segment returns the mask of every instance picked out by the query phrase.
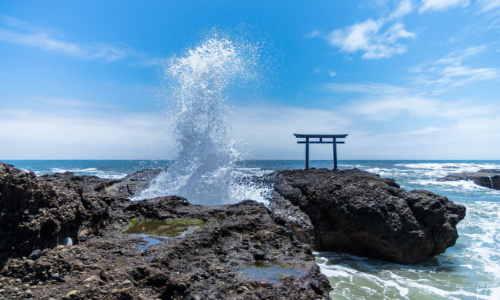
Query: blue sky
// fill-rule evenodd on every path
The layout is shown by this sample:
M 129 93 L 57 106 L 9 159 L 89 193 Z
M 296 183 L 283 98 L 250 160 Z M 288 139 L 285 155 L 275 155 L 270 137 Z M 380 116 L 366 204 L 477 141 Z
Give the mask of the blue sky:
M 209 31 L 222 32 L 236 39 L 260 45 L 260 68 L 262 79 L 257 88 L 228 100 L 233 112 L 230 117 L 232 132 L 246 158 L 267 159 L 303 159 L 303 145 L 297 145 L 292 133 L 347 133 L 346 145 L 339 145 L 339 159 L 500 159 L 500 0 L 297 1 L 0 1 L 0 159 L 148 159 L 173 158 L 175 150 L 168 130 L 170 96 L 160 75 L 165 60 L 199 44 Z M 316 144 L 311 150 L 311 158 L 326 159 L 331 158 L 331 147 Z

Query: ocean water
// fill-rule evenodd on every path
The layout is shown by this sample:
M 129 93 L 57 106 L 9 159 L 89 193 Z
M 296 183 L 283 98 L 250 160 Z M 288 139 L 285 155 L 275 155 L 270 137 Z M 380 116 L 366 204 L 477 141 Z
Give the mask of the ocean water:
M 459 238 L 455 246 L 450 248 L 446 252 L 420 264 L 408 266 L 374 260 L 341 253 L 320 252 L 316 253 L 316 260 L 323 273 L 327 275 L 334 290 L 330 293 L 333 299 L 500 299 L 500 191 L 477 186 L 471 182 L 438 182 L 437 179 L 452 173 L 485 169 L 500 169 L 500 161 L 339 161 L 339 169 L 356 168 L 379 174 L 383 177 L 393 178 L 406 190 L 425 189 L 447 197 L 455 202 L 467 206 L 467 217 L 458 224 Z M 79 175 L 92 175 L 104 178 L 116 179 L 138 170 L 148 168 L 164 168 L 171 165 L 173 161 L 134 161 L 108 160 L 84 161 L 30 160 L 14 161 L 3 161 L 12 164 L 16 167 L 33 171 L 38 175 L 69 171 Z M 272 187 L 266 185 L 259 185 L 249 180 L 235 180 L 268 174 L 275 170 L 304 168 L 304 161 L 268 160 L 266 161 L 241 161 L 236 163 L 232 176 L 234 180 L 231 196 L 234 202 L 245 199 L 253 199 L 266 204 Z M 332 161 L 311 161 L 309 166 L 319 168 L 332 168 Z

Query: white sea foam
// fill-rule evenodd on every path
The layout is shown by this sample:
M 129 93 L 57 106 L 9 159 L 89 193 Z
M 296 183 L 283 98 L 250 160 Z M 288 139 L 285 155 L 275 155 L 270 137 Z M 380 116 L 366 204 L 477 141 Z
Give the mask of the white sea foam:
M 100 170 L 97 168 L 59 168 L 55 167 L 50 169 L 50 173 L 61 173 L 70 172 L 74 173 L 78 175 L 86 175 L 95 176 L 106 179 L 120 179 L 128 175 L 125 173 L 121 173 L 114 171 L 106 171 Z M 45 174 L 46 173 L 40 171 L 35 173 L 38 176 Z
M 425 298 L 440 299 L 466 299 L 476 295 L 473 286 L 470 291 L 461 288 L 457 288 L 457 284 L 453 281 L 459 282 L 460 279 L 449 278 L 448 276 L 443 277 L 436 271 L 434 267 L 426 267 L 418 266 L 414 267 L 388 263 L 383 263 L 371 260 L 343 254 L 338 257 L 338 264 L 329 263 L 331 258 L 331 254 L 326 257 L 322 257 L 322 252 L 318 254 L 317 262 L 322 272 L 329 277 L 334 290 L 331 294 L 333 299 L 417 299 Z
M 478 171 L 482 169 L 500 169 L 500 165 L 492 163 L 460 163 L 452 162 L 446 163 L 441 162 L 439 163 L 414 163 L 396 164 L 396 166 L 405 167 L 411 169 L 416 169 L 425 170 L 428 172 L 433 172 L 437 174 L 444 174 L 466 172 L 474 172 Z
M 98 169 L 96 168 L 75 168 L 69 169 L 55 168 L 51 168 L 51 172 L 56 173 L 72 172 L 77 173 L 94 173 L 98 172 Z
M 486 187 L 480 186 L 471 181 L 464 180 L 456 181 L 438 181 L 435 179 L 419 179 L 413 180 L 408 181 L 408 183 L 420 185 L 425 186 L 440 186 L 442 189 L 452 191 L 460 190 L 463 191 L 482 191 L 486 192 L 499 193 L 496 191 L 490 189 Z
M 461 235 L 462 237 L 467 239 L 470 245 L 464 251 L 467 258 L 481 264 L 484 272 L 489 273 L 491 277 L 500 282 L 500 203 L 496 202 L 480 202 L 476 203 L 472 203 L 468 205 L 468 217 L 464 220 L 462 225 L 463 229 Z
M 459 238 L 456 245 L 443 254 L 437 256 L 424 263 L 414 266 L 406 266 L 367 259 L 345 254 L 316 253 L 317 261 L 323 273 L 328 276 L 334 290 L 330 295 L 335 299 L 485 299 L 500 299 L 500 191 L 479 186 L 470 181 L 437 182 L 438 179 L 451 173 L 470 172 L 486 169 L 499 169 L 500 165 L 492 163 L 451 163 L 447 162 L 439 163 L 430 162 L 426 163 L 401 163 L 392 168 L 386 167 L 383 163 L 360 165 L 355 167 L 393 178 L 404 187 L 429 189 L 438 193 L 446 195 L 453 201 L 455 196 L 467 206 L 467 217 L 458 224 Z

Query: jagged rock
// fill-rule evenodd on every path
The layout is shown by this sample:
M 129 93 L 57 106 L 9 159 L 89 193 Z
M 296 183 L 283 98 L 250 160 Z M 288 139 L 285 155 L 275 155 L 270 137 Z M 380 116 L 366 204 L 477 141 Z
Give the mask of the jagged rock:
M 68 182 L 63 185 L 53 185 L 42 178 L 37 178 L 35 173 L 17 169 L 12 166 L 0 162 L 0 252 L 14 252 L 27 255 L 34 249 L 39 248 L 53 247 L 61 243 L 65 237 L 76 237 L 80 227 L 84 226 L 95 230 L 106 217 L 107 212 L 101 200 L 82 197 L 82 187 Z
M 192 205 L 183 197 L 171 196 L 136 202 L 126 200 L 127 193 L 116 192 L 113 186 L 141 182 L 131 176 L 123 180 L 116 181 L 65 173 L 37 177 L 32 173 L 0 163 L 0 243 L 0 274 L 1 298 L 16 299 L 20 296 L 20 286 L 37 287 L 31 294 L 23 290 L 21 296 L 36 299 L 270 299 L 329 299 L 330 284 L 315 263 L 310 246 L 297 242 L 293 234 L 262 204 L 252 201 L 244 201 L 233 205 L 211 206 Z M 201 219 L 204 223 L 187 234 L 172 237 L 145 237 L 125 233 L 128 224 L 133 220 Z M 301 272 L 277 272 L 272 280 L 258 280 L 239 272 L 254 265 L 258 263 L 290 268 Z M 65 237 L 70 237 L 74 242 L 72 247 L 61 245 Z M 154 238 L 156 243 L 150 246 L 149 240 Z M 47 223 L 54 225 L 46 228 Z
M 492 189 L 500 190 L 500 170 L 492 169 L 485 169 L 475 172 L 471 172 L 453 173 L 437 180 L 441 182 L 446 181 L 460 181 L 458 180 L 472 181 L 476 184 L 480 186 L 486 187 Z
M 109 182 L 104 186 L 104 191 L 108 197 L 121 197 L 130 198 L 148 187 L 150 183 L 163 169 L 144 169 L 130 174 L 119 180 Z
M 273 199 L 270 206 L 276 215 L 283 220 L 299 239 L 312 245 L 315 250 L 340 251 L 406 264 L 419 263 L 430 257 L 444 252 L 446 248 L 453 246 L 458 236 L 456 224 L 465 217 L 465 207 L 454 203 L 446 198 L 426 191 L 413 191 L 408 193 L 401 189 L 394 180 L 381 178 L 377 175 L 357 170 L 332 171 L 324 169 L 279 171 L 275 174 Z
M 144 169 L 128 175 L 120 179 L 106 179 L 93 176 L 77 176 L 72 172 L 59 173 L 48 175 L 44 175 L 40 177 L 46 181 L 55 184 L 64 184 L 69 182 L 77 185 L 81 187 L 84 196 L 89 197 L 112 198 L 130 198 L 144 189 L 148 187 L 150 182 L 163 170 L 161 169 Z

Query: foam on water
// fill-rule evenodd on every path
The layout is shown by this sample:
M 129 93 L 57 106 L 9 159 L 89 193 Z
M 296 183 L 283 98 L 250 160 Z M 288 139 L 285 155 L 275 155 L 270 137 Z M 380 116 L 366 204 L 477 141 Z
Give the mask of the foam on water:
M 114 171 L 106 171 L 100 170 L 96 168 L 59 168 L 55 167 L 57 168 L 51 168 L 49 172 L 50 174 L 57 173 L 73 172 L 76 175 L 86 175 L 95 176 L 106 179 L 120 179 L 126 176 L 128 174 Z M 45 172 L 44 172 L 39 171 L 34 173 L 38 176 L 45 174 Z
M 476 293 L 476 286 L 467 284 L 470 279 L 465 275 L 461 277 L 460 272 L 448 272 L 453 269 L 470 269 L 470 266 L 462 266 L 456 261 L 447 262 L 442 259 L 435 259 L 433 264 L 422 264 L 415 266 L 407 266 L 371 260 L 346 254 L 317 253 L 317 262 L 322 272 L 327 275 L 334 290 L 331 295 L 333 299 L 475 299 Z
M 470 181 L 439 182 L 436 180 L 451 173 L 466 171 L 472 172 L 482 169 L 500 169 L 498 163 L 474 162 L 417 162 L 390 164 L 370 162 L 366 164 L 356 163 L 355 167 L 396 179 L 398 183 L 408 190 L 419 188 L 427 189 L 448 197 L 454 201 L 467 206 L 467 217 L 458 224 L 459 238 L 456 245 L 450 248 L 444 253 L 416 266 L 406 266 L 343 254 L 326 252 L 316 253 L 317 261 L 323 273 L 327 275 L 334 290 L 330 296 L 335 299 L 500 299 L 500 191 L 479 186 Z
M 500 169 L 500 161 L 491 162 L 483 161 L 452 162 L 448 161 L 438 162 L 426 161 L 420 162 L 384 161 L 342 161 L 340 167 L 346 169 L 356 167 L 360 169 L 379 173 L 384 177 L 395 178 L 397 183 L 407 190 L 425 189 L 444 196 L 467 207 L 467 217 L 458 224 L 459 239 L 456 244 L 444 253 L 432 258 L 421 264 L 408 266 L 373 260 L 345 254 L 323 252 L 315 254 L 322 272 L 328 276 L 331 284 L 335 289 L 330 295 L 335 299 L 500 299 L 500 191 L 484 188 L 467 181 L 451 182 L 438 182 L 437 179 L 453 173 L 483 169 Z M 261 198 L 264 203 L 267 194 L 273 190 L 270 182 L 256 180 L 254 176 L 264 176 L 275 170 L 282 169 L 303 168 L 303 161 L 237 161 L 231 173 L 229 193 L 231 198 L 248 199 Z M 135 162 L 128 167 L 126 162 L 95 161 L 86 163 L 78 162 L 18 162 L 13 164 L 33 171 L 46 173 L 56 166 L 62 170 L 87 170 L 86 175 L 94 175 L 96 169 L 104 174 L 123 173 L 130 173 L 139 169 L 155 167 L 157 165 Z M 331 167 L 331 161 L 313 161 L 315 167 Z M 169 166 L 171 162 L 167 162 L 159 166 Z

